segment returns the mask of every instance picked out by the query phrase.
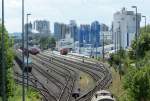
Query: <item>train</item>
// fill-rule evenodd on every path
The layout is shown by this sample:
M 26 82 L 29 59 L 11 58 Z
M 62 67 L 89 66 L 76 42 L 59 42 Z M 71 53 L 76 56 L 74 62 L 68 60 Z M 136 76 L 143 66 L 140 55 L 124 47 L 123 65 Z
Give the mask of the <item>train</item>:
M 36 55 L 41 52 L 40 51 L 38 48 L 33 47 L 29 49 L 24 48 L 24 53 L 27 57 L 28 53 L 28 52 L 33 55 Z M 20 48 L 22 50 L 23 50 L 21 46 Z
M 63 48 L 60 50 L 60 54 L 63 55 L 67 55 L 68 53 L 68 48 Z
M 35 55 L 41 52 L 40 51 L 40 50 L 36 48 L 32 47 L 34 48 L 30 48 L 29 51 L 30 54 Z
M 24 59 L 24 64 L 25 68 L 24 66 L 24 72 L 28 72 L 31 73 L 32 71 L 32 60 L 29 56 L 28 61 L 28 67 L 27 64 L 27 56 L 25 56 Z M 18 49 L 17 51 L 16 49 L 15 55 L 15 59 L 17 63 L 18 63 L 21 68 L 21 70 L 23 70 L 22 65 L 23 64 L 22 57 L 22 50 Z
M 97 91 L 93 96 L 91 101 L 116 101 L 116 100 L 112 94 L 108 91 L 106 90 L 99 90 L 101 91 Z

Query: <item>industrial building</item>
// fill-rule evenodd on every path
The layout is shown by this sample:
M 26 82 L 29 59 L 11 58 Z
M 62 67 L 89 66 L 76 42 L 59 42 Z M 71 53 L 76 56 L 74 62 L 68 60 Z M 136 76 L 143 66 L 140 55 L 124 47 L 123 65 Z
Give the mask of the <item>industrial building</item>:
M 136 28 L 136 14 L 132 11 L 127 11 L 126 8 L 123 8 L 122 10 L 115 13 L 113 17 L 113 42 L 115 46 L 116 51 L 117 50 L 121 47 L 121 48 L 125 49 L 129 47 L 130 47 L 131 44 L 133 39 L 135 38 Z M 137 27 L 138 31 L 137 31 L 139 35 L 140 24 L 141 18 L 141 14 L 138 13 L 137 16 Z

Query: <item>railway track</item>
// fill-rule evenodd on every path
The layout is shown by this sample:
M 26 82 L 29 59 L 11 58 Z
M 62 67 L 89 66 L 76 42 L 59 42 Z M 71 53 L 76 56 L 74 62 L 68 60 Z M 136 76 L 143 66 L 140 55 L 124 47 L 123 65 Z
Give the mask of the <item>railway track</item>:
M 54 94 L 54 91 L 51 91 L 52 94 L 55 95 L 55 98 L 59 97 L 55 94 L 58 94 L 59 91 L 60 93 L 61 88 L 62 90 L 63 84 L 53 76 L 51 75 L 41 68 L 41 66 L 34 64 L 31 66 L 41 75 L 45 78 L 47 79 L 43 80 L 44 82 L 45 80 L 45 84 L 47 81 L 47 84 L 50 82 L 51 82 L 55 85 L 52 86 L 58 89 L 56 89 L 57 91 L 57 93 L 55 92 Z M 47 86 L 48 86 L 48 85 L 47 85 Z
M 65 63 L 71 65 L 68 63 L 72 63 L 82 66 L 80 65 L 84 65 L 82 68 L 85 66 L 87 66 L 85 67 L 96 71 L 102 72 L 103 76 L 102 75 L 102 79 L 98 80 L 97 85 L 96 87 L 86 94 L 82 96 L 80 98 L 79 97 L 77 101 L 83 101 L 87 98 L 89 101 L 89 98 L 91 98 L 94 92 L 98 91 L 100 89 L 104 89 L 108 87 L 112 81 L 112 79 L 111 75 L 107 69 L 103 64 L 96 64 L 96 65 L 92 67 L 91 66 L 90 67 L 91 63 L 89 64 L 85 64 L 81 62 L 80 63 L 76 63 L 75 61 L 68 60 L 66 60 L 70 62 Z M 64 59 L 60 57 L 57 57 L 53 58 L 55 57 L 51 55 L 50 54 L 51 58 L 57 59 L 59 62 L 62 62 Z M 58 58 L 60 59 L 58 60 L 57 58 Z M 89 97 L 87 97 L 88 95 Z M 96 66 L 98 67 L 95 67 Z
M 89 69 L 96 70 L 96 71 L 103 71 L 104 69 L 103 68 L 99 68 L 99 67 L 104 67 L 104 65 L 97 62 L 94 63 L 94 62 L 91 63 L 91 62 L 85 62 L 85 61 L 83 61 L 79 56 L 78 58 L 67 57 L 62 55 L 58 55 L 58 54 L 53 55 L 53 56 L 56 56 L 63 59 L 66 59 L 68 61 L 72 62 L 72 63 L 75 63 L 75 64 L 80 64 L 80 65 L 83 65 L 85 67 L 89 68 Z M 77 60 L 78 62 L 72 60 Z M 52 56 L 51 54 L 48 54 Z M 77 56 L 76 56 L 77 57 Z M 62 57 L 63 57 L 63 58 Z M 78 58 L 79 58 L 79 59 Z M 80 60 L 79 59 L 80 59 Z M 86 59 L 85 59 L 86 60 Z
M 84 72 L 92 76 L 95 81 L 99 81 L 97 80 L 101 79 L 102 75 L 98 74 L 95 74 L 97 73 L 92 71 L 94 70 L 90 68 L 90 70 L 86 67 L 82 64 L 84 63 L 80 63 L 66 59 L 62 58 L 63 57 L 59 57 L 52 55 L 50 55 L 48 56 L 44 54 L 39 54 L 41 55 L 45 56 L 43 57 L 52 58 L 54 62 L 54 59 L 57 63 L 60 62 L 58 63 L 63 63 L 64 64 L 72 67 Z
M 69 75 L 69 72 L 65 70 L 60 69 L 62 70 L 58 69 L 57 68 L 56 66 L 49 63 L 49 60 L 42 57 L 36 58 L 38 57 L 32 57 L 35 61 L 36 59 L 36 63 L 37 62 L 43 66 L 42 69 L 43 69 L 48 72 L 50 72 L 51 76 L 53 73 L 56 77 L 57 79 L 57 76 L 62 77 L 64 78 L 58 78 L 57 80 L 62 79 L 64 79 L 60 82 L 65 83 L 64 81 L 66 81 Z
M 34 88 L 36 89 L 34 90 L 37 90 L 43 97 L 43 101 L 48 101 L 49 92 L 44 86 L 36 77 L 33 73 L 30 73 L 29 80 L 28 78 L 29 82 L 28 86 L 30 86 Z M 22 76 L 20 68 L 19 68 L 16 66 L 14 66 L 13 70 L 14 68 L 14 75 L 15 77 L 14 78 L 18 84 L 22 84 L 22 77 L 24 76 Z M 27 86 L 27 82 L 24 82 L 25 86 Z M 27 79 L 27 76 L 23 77 L 26 79 Z
M 45 95 L 45 101 L 70 101 L 72 92 L 74 88 L 75 77 L 75 72 L 74 74 L 72 70 L 65 69 L 64 68 L 65 72 L 63 72 L 59 70 L 57 70 L 47 63 L 43 62 L 45 61 L 38 60 L 38 64 L 33 63 L 32 65 L 33 69 L 32 67 L 32 73 L 30 73 L 36 75 L 38 79 L 42 78 L 38 75 L 41 75 L 42 77 L 47 79 L 47 81 L 51 82 L 55 85 L 51 87 L 58 88 L 59 88 L 59 90 L 60 94 L 53 93 L 53 89 L 52 91 L 48 86 L 50 85 L 46 85 L 43 81 L 42 83 L 41 80 L 39 82 L 43 84 L 43 88 L 47 88 L 46 89 L 47 94 L 42 92 L 40 88 L 41 95 L 42 93 L 44 97 Z M 52 70 L 50 71 L 55 72 L 55 74 L 59 75 L 66 79 L 66 82 L 62 82 L 55 77 L 56 75 L 55 76 L 48 72 L 46 71 L 48 70 Z M 33 79 L 34 78 L 29 78 L 29 82 L 33 82 L 32 83 L 31 87 L 32 86 L 36 87 L 38 89 L 37 85 L 38 86 L 40 86 L 36 84 L 37 82 L 37 80 Z M 19 83 L 23 83 L 20 81 L 22 80 L 18 81 Z M 32 81 L 36 81 L 36 83 L 34 82 Z M 33 76 L 32 76 L 32 77 L 36 78 Z M 58 87 L 53 87 L 56 86 Z M 61 67 L 60 65 L 59 67 Z M 17 70 L 16 68 L 15 70 Z M 72 75 L 73 73 L 74 75 Z M 31 75 L 29 76 L 31 77 Z M 64 79 L 63 81 L 65 81 Z M 52 68 L 49 68 L 50 67 Z M 25 78 L 26 80 L 26 77 Z
M 43 82 L 47 81 L 48 82 L 47 84 L 40 81 L 39 82 L 43 84 L 43 88 L 42 85 L 40 88 L 42 88 L 45 90 L 45 93 L 42 92 L 47 99 L 47 100 L 44 101 L 73 101 L 73 99 L 72 94 L 75 88 L 76 76 L 79 73 L 76 73 L 75 69 L 86 73 L 92 76 L 95 81 L 97 81 L 97 83 L 95 87 L 91 90 L 85 94 L 83 94 L 78 98 L 74 101 L 90 101 L 90 99 L 95 92 L 100 89 L 104 89 L 104 88 L 108 87 L 112 80 L 111 75 L 107 69 L 103 64 L 100 64 L 88 63 L 81 60 L 82 61 L 73 61 L 73 59 L 69 59 L 67 58 L 54 55 L 50 54 L 38 54 L 37 56 L 33 56 L 31 55 L 33 59 L 37 61 L 37 63 L 33 63 L 32 68 L 33 66 L 33 75 L 41 75 L 41 78 L 44 78 Z M 52 87 L 58 89 L 57 90 L 55 93 Z M 37 79 L 40 79 L 39 76 L 37 76 Z M 50 84 L 54 85 L 51 87 L 50 86 L 49 88 Z M 36 78 L 33 76 L 32 76 L 32 77 Z M 34 81 L 33 79 L 32 81 Z M 42 91 L 41 89 L 40 91 Z
M 93 76 L 91 72 L 92 71 L 88 71 L 84 70 L 81 66 L 80 69 L 78 65 L 74 65 L 74 62 L 73 64 L 69 64 L 73 62 L 67 63 L 65 63 L 61 61 L 56 60 L 59 62 L 54 62 L 54 57 L 53 59 L 53 63 L 57 64 L 55 63 L 59 64 L 57 63 L 61 64 L 61 63 L 78 69 L 81 71 L 88 73 L 89 74 L 90 72 L 92 76 Z M 101 79 L 99 78 L 98 77 L 98 76 L 93 73 L 97 79 Z M 43 57 L 46 57 L 44 54 Z M 64 60 L 65 59 L 62 59 L 60 60 Z M 48 56 L 47 58 L 49 58 Z M 65 61 L 66 61 L 67 60 L 65 60 Z M 81 64 L 80 63 L 80 65 L 81 65 Z M 81 99 L 81 101 L 82 101 L 82 100 Z
M 70 69 L 69 70 L 66 68 L 62 67 L 62 65 L 55 64 L 53 63 L 48 63 L 52 61 L 51 60 L 47 58 L 40 56 L 36 56 L 39 58 L 38 61 L 39 61 L 40 58 L 42 61 L 40 61 L 43 65 L 50 68 L 50 69 L 54 69 L 55 66 L 55 72 L 58 73 L 67 79 L 65 84 L 62 90 L 61 89 L 61 93 L 58 98 L 58 101 L 70 101 L 72 92 L 74 88 L 74 84 L 76 80 L 74 79 L 76 79 L 76 75 L 75 71 L 74 71 Z M 63 73 L 58 69 L 62 68 L 68 72 L 65 72 L 66 73 L 68 74 L 64 74 L 64 72 Z M 36 59 L 37 61 L 37 58 Z
M 73 60 L 77 60 L 77 61 L 82 63 L 83 62 L 87 64 L 88 65 L 92 65 L 90 66 L 96 65 L 98 61 L 90 59 L 90 58 L 83 56 L 78 56 L 71 54 L 67 54 L 66 56 L 59 54 L 61 55 L 53 53 L 54 55 L 61 56 L 61 57 Z M 49 51 L 47 51 L 44 53 L 49 53 Z M 71 58 L 71 56 L 72 56 L 72 57 Z
M 75 100 L 78 101 L 91 101 L 91 98 L 95 92 L 99 91 L 101 89 L 107 89 L 110 85 L 112 82 L 112 77 L 110 73 L 106 67 L 105 72 L 103 72 L 105 76 L 104 76 L 102 80 L 97 82 L 97 84 L 94 89 L 91 90 L 91 91 L 77 99 Z

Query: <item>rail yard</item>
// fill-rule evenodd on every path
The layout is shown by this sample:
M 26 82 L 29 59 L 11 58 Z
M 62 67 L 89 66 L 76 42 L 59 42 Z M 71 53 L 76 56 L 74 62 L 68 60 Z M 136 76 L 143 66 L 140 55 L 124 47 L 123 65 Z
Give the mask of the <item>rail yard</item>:
M 88 59 L 76 56 L 62 55 L 54 53 L 48 50 L 35 55 L 30 54 L 30 58 L 32 59 L 32 63 L 29 65 L 32 67 L 32 71 L 28 73 L 28 81 L 27 79 L 27 75 L 25 75 L 25 84 L 27 87 L 27 84 L 35 89 L 40 92 L 43 97 L 42 101 L 91 101 L 91 99 L 94 93 L 101 89 L 107 89 L 111 83 L 112 82 L 112 78 L 111 74 L 107 68 L 104 64 L 97 61 L 89 61 Z M 16 63 L 18 62 L 14 62 L 14 69 L 15 79 L 18 84 L 22 84 L 22 73 L 20 67 L 21 66 Z M 18 52 L 18 50 L 15 51 Z

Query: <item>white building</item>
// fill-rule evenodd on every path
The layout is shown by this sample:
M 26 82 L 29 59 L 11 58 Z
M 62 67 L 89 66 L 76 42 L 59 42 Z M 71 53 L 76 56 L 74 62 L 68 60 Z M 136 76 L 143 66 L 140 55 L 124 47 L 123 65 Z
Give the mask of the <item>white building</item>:
M 115 49 L 119 49 L 121 43 L 121 47 L 124 49 L 130 47 L 131 43 L 135 36 L 136 30 L 136 13 L 135 13 L 132 11 L 127 11 L 124 7 L 121 11 L 117 12 L 114 14 L 113 23 L 113 42 L 115 46 Z M 139 31 L 140 26 L 141 16 L 142 15 L 138 13 L 137 16 L 137 28 Z
M 101 31 L 100 34 L 100 44 L 103 45 L 103 37 L 104 39 L 104 43 L 105 45 L 109 45 L 112 44 L 112 31 Z
M 68 33 L 66 34 L 64 39 L 60 39 L 57 43 L 56 48 L 59 50 L 63 48 L 67 48 L 71 50 L 74 48 L 74 41 L 72 37 L 71 39 L 71 35 L 72 34 Z

